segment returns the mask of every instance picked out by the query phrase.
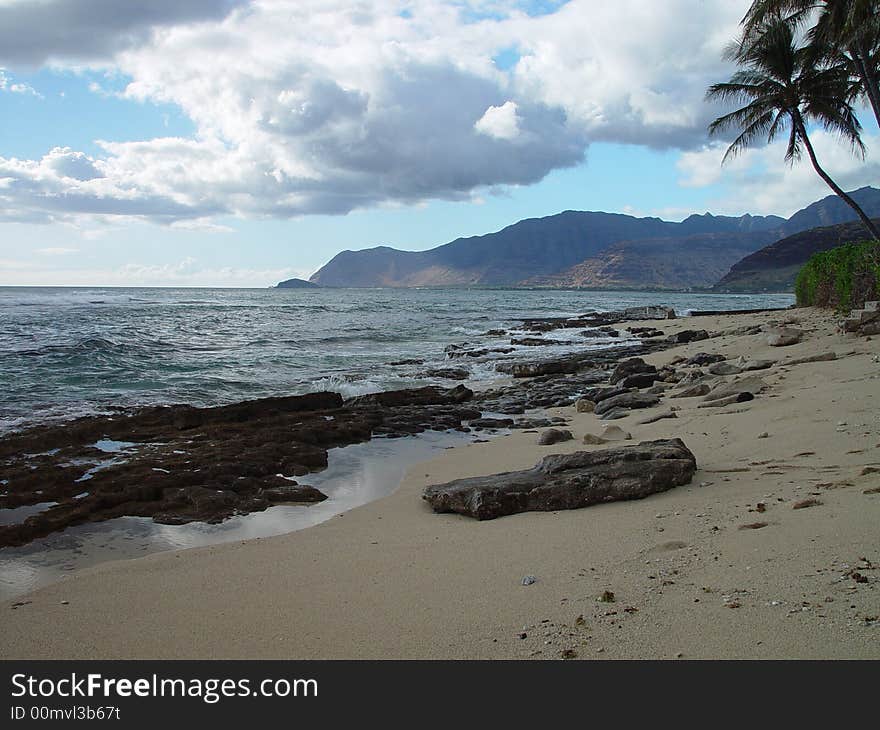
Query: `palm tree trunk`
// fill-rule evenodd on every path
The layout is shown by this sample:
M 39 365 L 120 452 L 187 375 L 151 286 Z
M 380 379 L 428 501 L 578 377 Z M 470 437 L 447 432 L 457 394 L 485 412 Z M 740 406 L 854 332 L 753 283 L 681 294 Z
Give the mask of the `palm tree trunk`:
M 812 164 L 817 173 L 836 194 L 854 210 L 861 221 L 874 239 L 880 241 L 880 233 L 874 224 L 861 208 L 843 189 L 838 186 L 819 164 L 807 133 L 806 128 L 800 113 L 796 111 L 794 115 L 794 123 L 806 148 Z
M 860 49 L 852 49 L 852 55 L 858 70 L 858 74 L 862 81 L 879 127 L 880 125 L 880 86 L 876 74 L 869 61 L 869 54 Z

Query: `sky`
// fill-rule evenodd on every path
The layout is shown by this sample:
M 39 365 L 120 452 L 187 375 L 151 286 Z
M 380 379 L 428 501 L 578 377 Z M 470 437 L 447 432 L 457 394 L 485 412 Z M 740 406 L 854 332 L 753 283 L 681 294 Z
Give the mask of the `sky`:
M 707 124 L 726 109 L 704 101 L 707 86 L 730 77 L 733 68 L 721 57 L 748 5 L 746 0 L 372 0 L 0 0 L 0 285 L 191 286 L 270 286 L 287 277 L 307 277 L 340 251 L 383 245 L 418 251 L 464 236 L 493 232 L 519 220 L 570 210 L 600 210 L 680 220 L 692 213 L 787 215 L 830 193 L 806 161 L 790 167 L 784 160 L 783 141 L 754 147 L 722 167 L 728 139 L 707 137 Z M 880 133 L 870 114 L 860 110 L 868 156 L 859 161 L 842 142 L 818 129 L 811 133 L 817 154 L 829 173 L 846 189 L 880 184 Z

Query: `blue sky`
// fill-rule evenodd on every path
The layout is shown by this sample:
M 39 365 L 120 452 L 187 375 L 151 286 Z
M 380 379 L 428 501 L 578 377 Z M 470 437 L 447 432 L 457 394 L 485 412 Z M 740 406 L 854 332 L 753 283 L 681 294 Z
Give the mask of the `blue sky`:
M 721 169 L 724 141 L 707 139 L 705 125 L 718 111 L 703 102 L 705 86 L 730 74 L 719 55 L 748 2 L 672 0 L 663 13 L 634 0 L 599 6 L 587 0 L 525 2 L 490 0 L 378 0 L 360 4 L 323 0 L 201 0 L 190 5 L 156 2 L 147 18 L 116 6 L 112 14 L 94 12 L 104 0 L 66 0 L 69 14 L 56 21 L 49 0 L 42 16 L 18 0 L 0 2 L 0 27 L 29 43 L 0 38 L 0 285 L 188 285 L 269 286 L 282 277 L 310 275 L 338 251 L 379 245 L 421 249 L 568 209 L 613 211 L 678 220 L 693 212 L 788 214 L 829 193 L 808 166 L 786 167 L 778 146 L 758 147 Z M 856 160 L 837 141 L 816 130 L 816 150 L 845 188 L 879 183 L 877 162 Z M 862 114 L 868 147 L 876 146 L 877 128 Z

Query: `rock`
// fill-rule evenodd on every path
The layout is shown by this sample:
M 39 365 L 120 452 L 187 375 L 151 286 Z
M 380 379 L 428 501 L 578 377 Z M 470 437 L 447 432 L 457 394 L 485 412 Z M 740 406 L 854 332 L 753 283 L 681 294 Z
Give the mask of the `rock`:
M 614 425 L 607 425 L 603 430 L 601 436 L 605 441 L 615 441 L 628 440 L 632 438 L 631 434 L 625 431 L 618 426 Z
M 534 585 L 537 581 L 537 577 L 530 575 L 526 575 L 528 576 L 523 577 L 521 581 L 521 585 L 525 586 Z M 525 638 L 525 634 L 521 634 L 521 638 Z
M 874 321 L 863 325 L 859 328 L 858 333 L 861 336 L 872 336 L 880 334 L 880 320 L 876 320 Z
M 511 428 L 514 424 L 513 419 L 507 418 L 485 418 L 481 417 L 468 422 L 468 426 L 474 429 L 498 429 Z
M 301 485 L 291 482 L 290 486 L 283 486 L 273 487 L 262 490 L 262 496 L 272 503 L 314 503 L 326 500 L 328 496 L 313 487 L 305 485 Z
M 732 395 L 737 395 L 741 393 L 747 392 L 753 395 L 758 394 L 767 388 L 767 383 L 757 376 L 747 376 L 736 381 L 720 385 L 709 392 L 704 398 L 705 401 L 711 401 L 726 398 Z
M 625 388 L 650 388 L 658 377 L 656 373 L 645 372 L 647 373 L 638 373 L 625 377 L 620 383 L 621 386 Z
M 666 335 L 663 331 L 652 327 L 626 327 L 627 331 L 636 336 L 642 338 L 652 338 Z
M 552 429 L 552 428 L 545 431 L 539 436 L 538 443 L 540 445 L 551 445 L 562 442 L 568 441 L 573 439 L 573 435 L 569 430 L 561 429 Z
M 647 306 L 639 306 L 626 308 L 623 313 L 625 319 L 630 320 L 669 319 L 676 319 L 676 314 L 673 308 L 660 305 L 649 305 Z
M 675 398 L 681 398 L 702 396 L 707 395 L 710 391 L 710 387 L 704 383 L 698 383 L 675 393 L 671 393 L 670 397 Z
M 779 326 L 768 328 L 766 332 L 767 336 L 767 344 L 775 347 L 787 346 L 801 342 L 804 333 L 803 331 L 792 327 Z
M 667 410 L 637 422 L 638 425 L 645 425 L 653 423 L 663 419 L 673 418 L 677 418 L 676 412 L 671 410 Z
M 708 366 L 708 372 L 713 375 L 720 376 L 725 376 L 738 374 L 742 372 L 741 368 L 728 362 L 718 362 Z
M 502 337 L 507 335 L 507 331 L 503 329 L 491 329 L 484 333 L 484 336 L 489 337 Z
M 738 361 L 740 367 L 743 372 L 747 372 L 767 369 L 775 365 L 777 361 L 771 360 L 748 360 L 742 356 Z
M 760 433 L 759 433 L 757 437 L 758 439 L 762 439 L 769 438 L 769 433 L 765 431 Z
M 648 364 L 641 358 L 636 357 L 625 360 L 618 364 L 613 371 L 609 381 L 613 386 L 629 376 L 639 373 L 657 373 L 656 367 Z
M 723 361 L 725 360 L 725 356 L 718 354 L 712 354 L 701 352 L 686 360 L 686 364 L 691 365 L 704 366 Z
M 441 378 L 455 380 L 465 380 L 470 377 L 470 373 L 468 370 L 461 368 L 438 368 L 426 370 L 422 377 L 431 378 Z
M 575 403 L 576 411 L 579 413 L 590 413 L 594 411 L 596 405 L 594 401 L 584 398 L 579 398 Z
M 473 391 L 461 385 L 450 389 L 428 386 L 422 388 L 380 392 L 355 397 L 346 401 L 346 405 L 357 406 L 372 405 L 386 407 L 394 407 L 418 405 L 444 404 L 457 404 L 470 400 L 473 396 Z
M 502 372 L 509 372 L 514 378 L 535 377 L 551 374 L 575 373 L 579 367 L 579 362 L 569 359 L 561 360 L 549 360 L 534 362 L 518 363 L 514 363 L 508 366 L 502 363 L 496 368 Z
M 556 344 L 551 340 L 547 340 L 541 337 L 526 337 L 522 338 L 513 338 L 509 341 L 511 345 L 522 346 L 527 346 L 531 347 L 536 346 L 544 346 L 550 344 Z
M 672 344 L 684 344 L 696 341 L 704 340 L 709 338 L 709 333 L 705 330 L 684 330 L 680 332 L 672 335 L 667 338 L 667 341 Z
M 616 420 L 618 419 L 625 418 L 630 415 L 630 411 L 623 408 L 613 408 L 600 415 L 601 420 L 606 421 Z
M 609 442 L 608 440 L 599 436 L 592 434 L 585 434 L 583 438 L 583 443 L 586 445 L 601 445 Z
M 660 400 L 658 396 L 646 393 L 628 392 L 603 400 L 596 404 L 594 411 L 597 415 L 602 415 L 616 409 L 636 409 L 652 407 L 658 404 Z
M 827 362 L 837 359 L 837 352 L 821 352 L 817 355 L 811 355 L 808 357 L 799 357 L 792 360 L 786 360 L 784 364 L 787 365 L 802 365 L 809 362 Z
M 536 418 L 532 419 L 521 419 L 513 423 L 509 428 L 522 429 L 532 429 L 545 428 L 553 425 L 554 421 L 544 418 Z M 507 420 L 505 419 L 496 419 L 499 420 Z
M 690 482 L 696 469 L 696 459 L 679 438 L 644 442 L 637 445 L 546 457 L 530 470 L 463 479 L 443 484 L 429 486 L 422 495 L 436 513 L 454 512 L 484 520 L 527 511 L 551 511 L 577 508 L 610 501 L 637 499 Z
M 584 330 L 580 332 L 580 335 L 585 338 L 595 339 L 598 338 L 615 338 L 619 337 L 619 331 L 609 327 L 603 327 L 592 329 Z
M 13 525 L 0 525 L 0 547 L 20 545 L 76 525 L 128 516 L 150 518 L 162 524 L 218 523 L 230 517 L 267 509 L 279 502 L 315 502 L 325 499 L 319 491 L 279 475 L 295 477 L 326 468 L 330 448 L 369 441 L 375 435 L 395 437 L 435 430 L 463 429 L 462 422 L 481 417 L 479 411 L 460 404 L 473 395 L 467 388 L 418 389 L 372 395 L 344 402 L 338 393 L 315 393 L 301 396 L 266 398 L 210 408 L 177 405 L 145 408 L 103 416 L 89 416 L 65 423 L 34 428 L 0 438 L 0 462 L 6 486 L 0 493 L 0 509 L 51 501 L 58 504 Z M 92 445 L 100 438 L 133 443 L 125 458 L 112 461 Z M 91 473 L 85 495 L 81 478 L 99 462 L 104 467 Z
M 584 395 L 596 404 L 615 396 L 630 392 L 631 389 L 619 386 L 608 388 L 598 388 L 590 390 Z
M 697 408 L 721 407 L 732 404 L 750 401 L 754 399 L 754 395 L 749 392 L 745 391 L 699 404 Z

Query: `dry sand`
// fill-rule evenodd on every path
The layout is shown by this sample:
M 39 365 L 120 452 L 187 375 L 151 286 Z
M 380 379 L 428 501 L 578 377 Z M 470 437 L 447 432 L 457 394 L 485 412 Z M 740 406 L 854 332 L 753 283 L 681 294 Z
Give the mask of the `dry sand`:
M 563 655 L 591 658 L 880 658 L 880 494 L 864 493 L 880 484 L 880 341 L 837 334 L 833 313 L 798 309 L 786 313 L 691 318 L 658 323 L 667 333 L 693 327 L 716 331 L 794 317 L 809 333 L 801 344 L 771 349 L 761 335 L 716 337 L 646 357 L 657 365 L 698 351 L 781 360 L 783 364 L 760 373 L 771 388 L 755 400 L 718 409 L 697 409 L 700 399 L 665 399 L 658 407 L 615 421 L 639 440 L 679 436 L 696 455 L 700 468 L 691 484 L 644 500 L 550 513 L 526 513 L 483 523 L 461 516 L 432 514 L 420 497 L 424 486 L 460 477 L 529 467 L 545 454 L 599 448 L 580 444 L 584 433 L 599 433 L 603 424 L 593 415 L 562 409 L 577 440 L 549 447 L 537 446 L 535 433 L 519 433 L 451 450 L 411 469 L 398 492 L 315 527 L 282 536 L 100 565 L 21 598 L 1 605 L 0 656 L 9 658 L 558 658 Z M 835 361 L 785 366 L 784 361 L 830 350 L 842 357 Z M 677 418 L 639 426 L 636 422 L 673 404 L 681 407 Z M 812 497 L 821 505 L 793 510 L 795 502 Z M 598 601 L 604 591 L 614 592 L 615 602 Z M 769 523 L 761 529 L 738 529 L 759 521 Z M 532 586 L 520 584 L 526 574 L 538 578 Z

